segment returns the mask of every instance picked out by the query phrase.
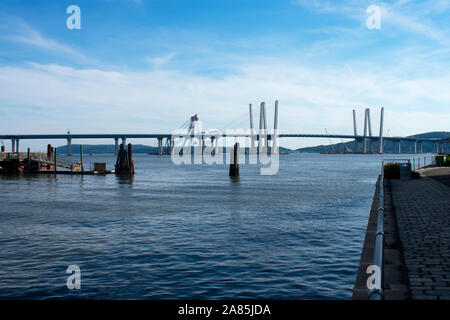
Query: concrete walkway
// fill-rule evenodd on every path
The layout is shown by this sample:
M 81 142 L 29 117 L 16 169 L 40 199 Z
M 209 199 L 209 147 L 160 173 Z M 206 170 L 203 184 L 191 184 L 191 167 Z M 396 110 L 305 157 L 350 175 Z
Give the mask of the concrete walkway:
M 425 175 L 436 180 L 437 181 L 446 185 L 450 188 L 450 167 L 439 167 L 435 168 L 430 168 L 418 171 Z
M 397 224 L 399 236 L 403 250 L 403 256 L 409 281 L 409 291 L 412 299 L 450 299 L 450 183 L 450 168 L 431 168 L 420 171 L 424 175 L 422 179 L 402 180 L 391 180 L 390 183 L 393 207 Z

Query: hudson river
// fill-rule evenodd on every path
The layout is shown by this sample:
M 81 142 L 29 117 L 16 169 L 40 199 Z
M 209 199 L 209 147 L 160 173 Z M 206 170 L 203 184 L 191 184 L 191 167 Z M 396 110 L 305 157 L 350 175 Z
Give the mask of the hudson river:
M 168 156 L 134 155 L 136 172 L 133 179 L 105 176 L 60 176 L 0 177 L 0 298 L 161 299 L 232 299 L 247 298 L 270 299 L 350 299 L 357 270 L 375 184 L 383 155 L 341 155 L 291 154 L 280 156 L 280 170 L 276 176 L 261 176 L 256 165 L 241 166 L 240 180 L 229 179 L 227 165 L 207 165 L 175 166 Z M 66 285 L 68 265 L 78 265 L 81 270 L 81 290 L 69 290 Z M 107 162 L 109 169 L 113 169 L 115 156 L 85 156 L 87 170 L 92 162 Z

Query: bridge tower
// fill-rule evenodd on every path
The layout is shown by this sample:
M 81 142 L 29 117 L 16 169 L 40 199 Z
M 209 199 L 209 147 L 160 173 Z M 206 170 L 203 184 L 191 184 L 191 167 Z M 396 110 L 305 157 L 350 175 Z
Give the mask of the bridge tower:
M 363 153 L 366 154 L 367 152 L 367 136 L 368 122 L 368 118 L 369 110 L 367 107 L 365 110 L 363 135 Z
M 357 153 L 358 153 L 358 144 L 357 133 L 356 116 L 356 112 L 354 108 L 353 110 L 353 117 L 354 133 L 355 139 L 354 144 L 355 142 L 354 152 Z
M 255 151 L 258 153 L 269 152 L 269 141 L 268 134 L 270 134 L 268 129 L 266 113 L 266 106 L 265 102 L 261 102 L 260 106 L 259 131 L 257 134 L 255 131 L 253 120 L 253 115 L 252 104 L 249 104 L 249 111 L 251 140 L 250 149 L 250 153 Z M 271 142 L 271 153 L 275 154 L 278 153 L 279 144 L 278 137 L 278 108 L 279 102 L 277 99 L 275 102 L 274 115 L 274 122 L 273 131 L 270 138 Z M 255 146 L 255 140 L 258 140 L 258 147 Z M 253 138 L 257 135 L 257 139 Z

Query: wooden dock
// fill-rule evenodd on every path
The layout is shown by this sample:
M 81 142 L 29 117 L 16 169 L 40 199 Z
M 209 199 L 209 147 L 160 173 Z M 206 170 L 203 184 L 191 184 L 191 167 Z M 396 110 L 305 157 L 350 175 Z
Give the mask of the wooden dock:
M 33 172 L 33 174 L 57 174 L 76 175 L 100 175 L 115 174 L 115 170 L 98 171 L 94 170 L 82 171 L 60 170 L 53 171 L 48 170 L 43 170 L 39 171 Z

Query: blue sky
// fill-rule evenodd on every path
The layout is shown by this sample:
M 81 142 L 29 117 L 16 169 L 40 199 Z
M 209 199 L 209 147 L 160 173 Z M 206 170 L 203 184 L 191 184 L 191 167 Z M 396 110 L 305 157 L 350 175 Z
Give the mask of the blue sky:
M 435 130 L 449 130 L 450 110 L 450 1 L 438 0 L 412 1 L 343 1 L 297 0 L 283 1 L 251 0 L 229 1 L 195 0 L 143 0 L 31 1 L 3 0 L 0 4 L 0 109 L 2 121 L 1 131 L 6 134 L 23 133 L 98 132 L 171 132 L 193 114 L 198 112 L 204 127 L 224 129 L 231 127 L 248 128 L 247 103 L 256 105 L 265 100 L 271 113 L 275 99 L 280 99 L 280 130 L 288 132 L 323 133 L 326 127 L 329 132 L 352 133 L 351 109 L 357 108 L 361 129 L 364 108 L 371 107 L 373 122 L 377 121 L 380 106 L 385 106 L 387 135 L 406 135 Z M 73 3 L 81 8 L 81 30 L 69 30 L 66 26 L 66 8 Z M 381 29 L 368 30 L 366 9 L 372 4 L 381 7 Z M 295 147 L 326 142 L 314 140 L 281 140 L 282 146 Z M 35 142 L 31 147 L 41 147 L 45 143 Z M 27 141 L 20 146 L 26 148 Z

